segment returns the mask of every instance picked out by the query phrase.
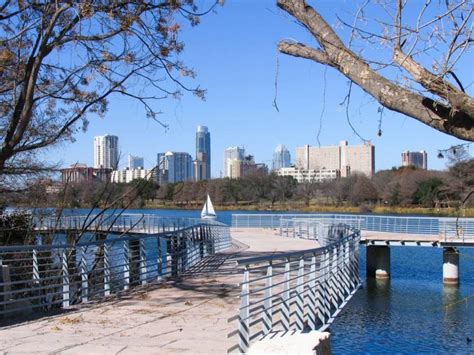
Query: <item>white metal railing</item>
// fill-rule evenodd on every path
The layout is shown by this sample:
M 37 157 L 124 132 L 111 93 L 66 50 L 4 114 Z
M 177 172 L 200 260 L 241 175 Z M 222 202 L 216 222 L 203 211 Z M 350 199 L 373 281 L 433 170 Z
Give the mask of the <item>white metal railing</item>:
M 198 224 L 202 222 L 200 219 L 192 218 L 164 217 L 153 215 L 124 213 L 112 214 L 71 215 L 36 217 L 33 220 L 33 227 L 39 230 L 43 229 L 48 230 L 96 230 L 116 232 L 119 231 L 125 231 L 135 233 L 144 233 L 148 234 L 174 230 Z
M 331 220 L 337 223 L 347 223 L 363 231 L 373 231 L 403 234 L 412 234 L 437 235 L 450 237 L 461 236 L 465 239 L 469 238 L 474 239 L 474 218 L 458 218 L 420 217 L 400 216 L 364 215 L 340 214 L 232 214 L 232 227 L 245 228 L 285 228 L 285 222 L 291 228 L 291 221 L 318 220 Z
M 460 242 L 464 243 L 470 241 L 471 243 L 474 242 L 474 219 L 470 218 L 461 218 L 457 219 L 445 218 L 440 218 L 439 223 L 439 227 L 440 235 L 445 242 Z
M 328 228 L 335 223 L 340 223 L 338 220 L 330 218 L 319 218 L 315 219 L 303 218 L 294 218 L 290 219 L 286 218 L 282 218 L 280 221 L 279 234 L 282 236 L 297 238 L 318 240 L 321 245 L 325 245 L 325 239 L 328 234 Z M 343 224 L 359 230 L 362 220 L 355 218 L 350 219 L 344 219 Z
M 116 226 L 109 221 L 82 229 L 75 229 L 89 224 L 73 216 L 62 218 L 60 223 L 51 224 L 52 230 L 48 230 L 45 223 L 36 227 L 37 243 L 33 245 L 0 246 L 0 317 L 14 317 L 20 313 L 50 310 L 56 308 L 66 308 L 73 304 L 84 303 L 92 299 L 99 299 L 130 288 L 170 277 L 177 277 L 204 258 L 231 247 L 231 240 L 228 226 L 215 222 L 204 222 L 200 220 L 168 219 L 164 226 L 163 219 L 151 217 L 145 218 L 125 215 L 115 221 L 120 225 Z M 45 244 L 44 241 L 52 231 L 53 244 Z M 138 226 L 144 220 L 147 224 Z
M 238 260 L 238 264 L 244 266 L 244 273 L 241 285 L 240 306 L 238 315 L 229 319 L 229 322 L 238 322 L 238 329 L 230 333 L 229 337 L 238 337 L 238 342 L 227 351 L 245 353 L 252 342 L 272 332 L 295 330 L 324 330 L 331 324 L 338 313 L 360 286 L 359 269 L 359 248 L 360 232 L 345 225 L 329 225 L 325 230 L 327 234 L 324 238 L 325 246 L 309 250 L 248 258 Z

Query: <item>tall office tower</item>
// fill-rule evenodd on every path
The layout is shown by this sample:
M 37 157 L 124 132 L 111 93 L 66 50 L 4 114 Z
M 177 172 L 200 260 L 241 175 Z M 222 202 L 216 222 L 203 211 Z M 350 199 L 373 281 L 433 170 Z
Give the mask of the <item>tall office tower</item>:
M 135 156 L 129 154 L 128 157 L 128 168 L 131 169 L 144 169 L 144 158 Z
M 407 151 L 402 152 L 401 157 L 402 162 L 402 166 L 413 166 L 420 169 L 427 169 L 427 155 L 426 151 L 423 150 L 418 152 L 411 152 L 407 150 Z
M 275 170 L 283 168 L 290 167 L 291 163 L 291 157 L 290 153 L 286 148 L 284 145 L 279 144 L 276 148 L 273 154 L 272 170 Z
M 118 137 L 113 135 L 105 135 L 103 136 L 98 136 L 94 137 L 94 168 L 109 168 L 114 170 L 118 169 L 119 156 L 118 145 Z
M 362 173 L 369 177 L 373 176 L 375 172 L 375 148 L 370 142 L 366 144 L 354 146 L 350 146 L 347 141 L 341 141 L 339 146 L 319 147 L 312 147 L 308 145 L 296 148 L 295 166 L 300 169 L 313 170 L 338 170 L 341 176 L 345 177 L 352 173 Z
M 193 161 L 191 156 L 189 153 L 181 152 L 169 152 L 163 153 L 158 153 L 157 158 L 157 178 L 159 183 L 166 183 L 164 182 L 172 183 L 184 181 L 190 181 L 194 180 L 193 167 Z
M 226 148 L 224 152 L 224 177 L 232 177 L 230 173 L 230 164 L 231 166 L 233 160 L 240 160 L 240 161 L 244 160 L 245 153 L 245 149 L 244 148 L 240 148 L 236 146 Z
M 210 134 L 206 126 L 198 126 L 196 134 L 196 159 L 194 163 L 194 174 L 196 181 L 205 180 L 209 180 L 211 177 L 211 141 Z

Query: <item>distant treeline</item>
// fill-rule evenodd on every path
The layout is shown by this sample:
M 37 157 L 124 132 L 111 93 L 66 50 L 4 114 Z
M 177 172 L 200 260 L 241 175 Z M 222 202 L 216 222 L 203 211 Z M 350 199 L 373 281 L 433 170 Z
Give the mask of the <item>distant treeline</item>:
M 410 167 L 379 171 L 372 179 L 362 175 L 352 175 L 348 177 L 320 182 L 311 182 L 297 183 L 292 177 L 281 177 L 274 174 L 267 175 L 259 174 L 237 179 L 216 179 L 208 181 L 176 183 L 159 186 L 152 181 L 138 180 L 128 184 L 107 184 L 97 181 L 91 181 L 80 184 L 68 184 L 56 193 L 46 193 L 46 186 L 38 183 L 31 186 L 27 191 L 10 196 L 10 200 L 23 205 L 40 206 L 87 207 L 132 207 L 159 206 L 200 207 L 209 193 L 215 205 L 264 205 L 271 209 L 275 204 L 294 203 L 303 206 L 354 206 L 363 209 L 378 206 L 445 208 L 474 207 L 474 159 L 453 164 L 447 171 L 428 171 Z

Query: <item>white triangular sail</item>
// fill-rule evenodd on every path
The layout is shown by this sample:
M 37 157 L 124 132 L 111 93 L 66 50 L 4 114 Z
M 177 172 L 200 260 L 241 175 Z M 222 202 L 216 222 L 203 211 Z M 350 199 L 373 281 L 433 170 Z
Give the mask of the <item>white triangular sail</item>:
M 216 214 L 212 203 L 209 195 L 207 195 L 207 199 L 206 202 L 203 207 L 201 214 L 201 218 L 211 218 L 216 217 Z

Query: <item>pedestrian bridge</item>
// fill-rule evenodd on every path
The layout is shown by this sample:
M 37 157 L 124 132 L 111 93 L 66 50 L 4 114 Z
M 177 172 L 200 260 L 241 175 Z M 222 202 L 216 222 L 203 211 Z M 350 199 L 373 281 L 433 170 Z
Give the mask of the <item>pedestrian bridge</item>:
M 315 240 L 282 236 L 269 229 L 233 228 L 214 222 L 207 223 L 200 220 L 171 219 L 165 220 L 154 217 L 124 215 L 104 217 L 97 216 L 67 217 L 34 224 L 37 241 L 34 245 L 0 247 L 1 268 L 0 291 L 0 315 L 2 319 L 0 352 L 70 353 L 167 352 L 203 353 L 244 352 L 261 338 L 277 332 L 320 330 L 327 328 L 360 285 L 358 273 L 359 232 L 343 224 L 328 225 L 326 237 Z

